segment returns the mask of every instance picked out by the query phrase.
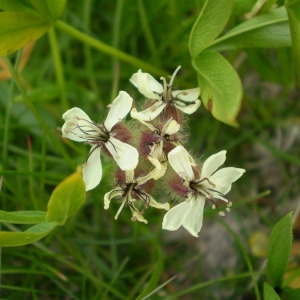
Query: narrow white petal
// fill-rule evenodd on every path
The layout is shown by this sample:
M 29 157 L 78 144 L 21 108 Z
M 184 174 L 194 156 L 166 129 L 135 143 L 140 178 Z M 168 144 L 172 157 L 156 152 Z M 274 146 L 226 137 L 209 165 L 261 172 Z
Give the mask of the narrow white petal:
M 143 216 L 141 213 L 134 210 L 132 210 L 132 216 L 131 220 L 133 221 L 137 221 L 142 222 L 146 224 L 148 224 L 148 222 Z
M 129 95 L 128 93 L 124 91 L 120 91 L 119 94 L 111 104 L 109 105 L 110 109 L 108 113 L 107 117 L 104 123 L 105 128 L 109 131 L 127 115 L 131 109 L 133 100 Z
M 170 164 L 175 171 L 179 176 L 185 180 L 190 181 L 194 180 L 194 173 L 192 169 L 191 163 L 190 156 L 186 149 L 182 146 L 177 146 L 177 147 L 170 151 L 168 155 L 168 159 Z
M 242 176 L 245 171 L 246 170 L 238 168 L 232 167 L 228 167 L 220 169 L 216 172 L 210 177 L 210 181 L 214 183 L 216 187 L 215 189 L 224 195 L 228 193 L 229 192 L 231 188 L 231 184 L 237 180 Z
M 160 95 L 164 92 L 163 87 L 154 77 L 147 73 L 145 73 L 140 70 L 136 73 L 131 76 L 130 81 L 136 88 L 138 88 L 139 92 L 145 96 L 150 99 L 155 99 L 160 100 L 161 96 Z
M 204 163 L 202 167 L 201 178 L 210 178 L 211 175 L 225 162 L 226 158 L 226 151 L 224 150 L 210 156 Z
M 160 101 L 156 101 L 153 105 L 143 111 L 139 112 L 138 113 L 134 107 L 131 112 L 131 117 L 140 121 L 143 123 L 144 122 L 150 121 L 154 119 L 162 112 L 166 105 L 164 102 Z
M 105 145 L 107 149 L 113 157 L 116 162 L 122 171 L 123 170 L 131 170 L 135 169 L 138 163 L 138 157 L 139 155 L 137 149 L 132 146 L 117 139 L 113 137 L 110 137 L 109 141 L 105 143 Z
M 86 191 L 90 190 L 94 188 L 100 183 L 102 176 L 102 167 L 100 158 L 100 154 L 101 148 L 96 145 L 91 148 L 87 162 L 83 165 L 83 179 L 85 183 L 86 189 Z
M 83 119 L 92 122 L 88 115 L 82 110 L 79 108 L 75 107 L 73 108 L 68 110 L 63 114 L 62 118 L 66 121 L 73 119 Z
M 189 202 L 185 201 L 178 204 L 172 208 L 164 215 L 162 227 L 164 229 L 172 231 L 177 230 L 182 224 L 186 216 L 189 212 L 192 207 L 191 203 Z
M 194 104 L 183 105 L 181 101 L 180 103 L 178 100 L 173 101 L 175 105 L 175 106 L 183 112 L 187 114 L 191 114 L 195 112 L 200 106 L 201 105 L 201 101 L 197 99 Z
M 124 192 L 124 190 L 120 188 L 116 188 L 108 192 L 104 195 L 104 209 L 108 209 L 110 204 L 111 200 L 116 197 L 122 196 Z
M 149 200 L 149 205 L 156 208 L 161 209 L 169 210 L 170 208 L 170 207 L 169 203 L 160 203 L 155 200 L 151 195 L 147 194 L 147 197 L 148 195 L 150 202 Z
M 185 229 L 192 235 L 196 237 L 198 237 L 198 233 L 200 232 L 202 226 L 203 220 L 203 214 L 205 202 L 205 198 L 200 196 L 196 198 L 191 199 L 191 203 L 192 207 L 189 211 L 187 215 L 185 217 L 182 224 Z

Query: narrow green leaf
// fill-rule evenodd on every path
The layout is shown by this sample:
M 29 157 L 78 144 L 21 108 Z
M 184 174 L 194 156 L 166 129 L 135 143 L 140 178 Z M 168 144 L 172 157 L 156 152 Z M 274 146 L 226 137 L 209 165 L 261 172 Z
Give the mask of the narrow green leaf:
M 274 48 L 291 46 L 291 39 L 287 13 L 284 7 L 282 7 L 267 13 L 266 13 L 246 21 L 235 27 L 223 36 L 213 42 L 207 47 L 212 50 L 221 51 L 230 49 L 245 48 Z
M 84 204 L 86 192 L 85 191 L 85 185 L 80 171 L 77 171 L 68 177 L 57 186 L 53 192 L 48 203 L 48 210 L 46 216 L 46 220 L 50 222 L 52 221 L 56 222 L 61 225 L 65 223 L 68 217 L 73 214 Z
M 200 96 L 205 106 L 212 114 L 215 118 L 227 124 L 235 126 L 237 125 L 236 118 L 240 108 L 242 97 L 242 87 L 240 79 L 237 73 L 228 61 L 219 53 L 212 51 L 205 51 L 192 61 L 194 67 L 197 72 L 198 81 L 201 92 Z
M 190 34 L 189 40 L 189 44 L 190 56 L 195 57 L 204 49 L 221 33 L 229 19 L 233 6 L 234 0 L 205 0 L 202 8 L 194 24 Z
M 42 211 L 20 211 L 12 212 L 0 211 L 0 222 L 10 223 L 19 224 L 33 224 L 41 222 L 44 222 L 45 220 L 46 213 Z
M 292 43 L 293 56 L 295 64 L 294 65 L 297 80 L 298 84 L 298 87 L 300 87 L 300 0 L 287 0 L 286 2 L 286 6 L 289 19 L 289 24 L 291 33 Z
M 264 286 L 264 300 L 280 300 L 280 297 L 279 296 L 275 291 L 272 286 L 265 282 L 263 288 Z
M 22 12 L 14 12 L 8 11 L 6 12 L 0 12 L 0 56 L 4 56 L 15 51 L 24 46 L 30 42 L 37 39 L 45 33 L 48 29 L 50 25 L 50 22 L 32 13 Z
M 268 253 L 267 258 L 268 258 L 266 270 L 267 270 L 267 275 L 273 287 L 280 287 L 283 275 L 287 266 L 291 248 L 292 242 L 292 213 L 290 213 L 282 218 L 274 227 L 270 235 L 268 246 Z
M 23 232 L 15 232 L 1 231 L 0 234 L 0 247 L 10 247 L 26 245 L 34 242 L 44 237 L 48 234 L 55 228 L 57 224 L 54 222 L 42 222 L 34 226 Z
M 146 286 L 143 287 L 143 291 L 142 292 L 136 299 L 137 300 L 141 300 L 146 298 L 144 297 L 148 298 L 147 295 L 151 294 L 157 287 L 158 281 L 160 280 L 164 265 L 164 260 L 160 249 L 157 249 L 157 253 L 156 264 L 153 269 L 153 271 L 151 277 Z

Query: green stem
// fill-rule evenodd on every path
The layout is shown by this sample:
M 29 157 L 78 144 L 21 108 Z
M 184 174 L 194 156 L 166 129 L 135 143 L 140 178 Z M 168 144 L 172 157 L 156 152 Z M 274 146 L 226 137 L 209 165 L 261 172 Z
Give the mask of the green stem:
M 167 76 L 168 74 L 164 70 L 155 67 L 151 64 L 145 62 L 133 56 L 121 51 L 102 42 L 85 34 L 69 25 L 59 20 L 55 22 L 55 27 L 67 33 L 71 36 L 89 45 L 102 52 L 112 56 L 116 57 L 137 67 L 156 75 L 161 76 Z
M 157 49 L 153 36 L 151 32 L 149 24 L 145 10 L 143 2 L 143 0 L 137 0 L 137 5 L 140 17 L 141 25 L 149 48 L 151 52 L 156 63 L 160 63 L 159 60 Z
M 57 83 L 59 88 L 61 104 L 64 111 L 65 110 L 69 109 L 69 104 L 67 99 L 66 90 L 65 80 L 64 75 L 61 57 L 57 40 L 55 29 L 52 25 L 48 31 L 49 43 L 50 41 L 52 55 L 55 69 Z

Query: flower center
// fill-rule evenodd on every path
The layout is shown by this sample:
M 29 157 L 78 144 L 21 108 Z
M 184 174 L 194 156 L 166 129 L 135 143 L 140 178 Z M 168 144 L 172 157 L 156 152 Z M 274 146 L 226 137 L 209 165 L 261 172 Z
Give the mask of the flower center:
M 93 122 L 83 119 L 79 118 L 74 129 L 78 129 L 82 135 L 82 138 L 84 138 L 88 144 L 92 145 L 105 143 L 109 140 L 110 136 L 110 134 L 104 125 L 97 124 Z

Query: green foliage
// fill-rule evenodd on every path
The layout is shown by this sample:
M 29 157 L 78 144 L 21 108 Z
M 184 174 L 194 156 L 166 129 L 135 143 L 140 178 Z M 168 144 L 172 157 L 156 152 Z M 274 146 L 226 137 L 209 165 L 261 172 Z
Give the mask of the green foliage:
M 1 231 L 0 234 L 0 246 L 3 247 L 10 247 L 27 245 L 37 241 L 41 239 L 50 233 L 57 225 L 55 222 L 41 222 L 31 227 L 23 232 L 15 232 Z
M 0 9 L 5 10 L 0 12 L 0 37 L 1 41 L 0 50 L 0 56 L 5 56 L 15 51 L 29 43 L 39 38 L 48 31 L 49 28 L 55 20 L 59 17 L 63 10 L 67 0 L 61 1 L 60 0 L 54 1 L 35 0 L 29 1 L 12 1 L 0 0 Z
M 294 68 L 298 82 L 298 86 L 300 86 L 300 1 L 298 0 L 286 0 L 285 3 L 289 19 L 290 31 L 291 32 L 292 44 L 293 55 L 295 63 L 295 68 Z
M 235 118 L 239 111 L 242 95 L 242 88 L 240 80 L 236 72 L 229 62 L 220 54 L 214 51 L 204 51 L 193 61 L 193 65 L 197 72 L 198 83 L 201 88 L 201 98 L 206 108 L 212 113 L 215 118 L 231 125 L 237 125 Z
M 264 299 L 267 300 L 280 300 L 280 297 L 279 296 L 272 287 L 272 286 L 267 283 L 264 283 L 264 287 L 263 285 L 264 291 Z
M 283 276 L 287 266 L 291 248 L 292 242 L 292 213 L 289 213 L 276 224 L 273 229 L 270 235 L 268 246 L 268 258 L 266 270 L 267 270 L 267 275 L 273 287 L 280 287 L 281 285 Z
M 192 58 L 196 57 L 222 32 L 230 17 L 233 5 L 234 0 L 206 0 L 203 4 L 202 8 L 194 24 L 190 34 L 189 41 L 189 48 Z
M 67 218 L 75 213 L 82 206 L 85 201 L 85 185 L 83 181 L 81 172 L 79 171 L 73 174 L 67 178 L 56 187 L 52 194 L 48 203 L 48 210 L 46 216 L 46 222 L 55 222 L 62 226 L 66 222 Z
M 9 247 L 26 245 L 35 242 L 49 234 L 57 225 L 63 225 L 69 216 L 73 215 L 83 204 L 85 200 L 85 186 L 80 171 L 78 171 L 68 177 L 57 186 L 51 195 L 48 205 L 48 209 L 47 213 L 39 211 L 28 211 L 10 212 L 0 211 L 0 222 L 6 223 L 23 224 L 30 224 L 39 223 L 22 232 L 16 232 L 0 231 L 0 247 Z
M 275 48 L 291 46 L 290 30 L 289 29 L 287 13 L 284 7 L 281 7 L 270 12 L 258 16 L 244 22 L 229 30 L 226 34 L 212 42 L 209 48 L 218 51 L 242 48 Z

